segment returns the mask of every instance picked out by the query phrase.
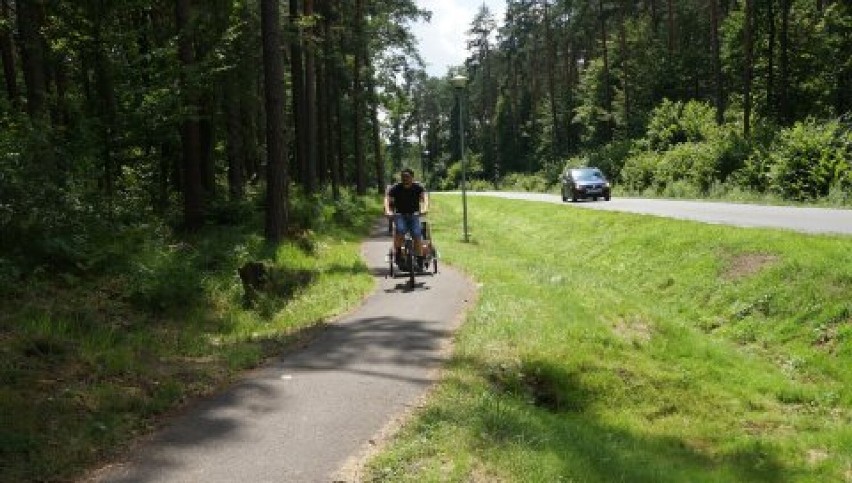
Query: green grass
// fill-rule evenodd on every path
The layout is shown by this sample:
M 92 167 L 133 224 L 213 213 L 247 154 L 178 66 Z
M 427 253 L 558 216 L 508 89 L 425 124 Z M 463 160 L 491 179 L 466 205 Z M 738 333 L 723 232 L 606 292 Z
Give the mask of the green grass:
M 200 396 L 220 389 L 246 369 L 257 365 L 311 331 L 304 330 L 357 306 L 376 284 L 360 257 L 360 243 L 380 212 L 378 201 L 353 198 L 340 204 L 323 205 L 323 213 L 311 215 L 316 228 L 278 246 L 269 248 L 262 240 L 258 220 L 248 220 L 242 226 L 210 227 L 190 238 L 178 238 L 164 230 L 141 229 L 138 233 L 122 232 L 104 252 L 118 254 L 96 273 L 35 273 L 0 301 L 0 481 L 65 481 L 79 476 L 84 470 L 121 452 L 133 438 L 155 428 L 164 415 Z M 237 268 L 248 260 L 265 260 L 289 288 L 285 297 L 264 293 L 250 306 L 245 306 Z M 306 283 L 288 284 L 287 274 L 307 273 Z
M 852 481 L 852 238 L 730 227 L 482 197 L 468 198 L 472 243 L 462 243 L 459 197 L 435 194 L 431 214 L 434 238 L 445 262 L 465 270 L 481 285 L 478 302 L 460 331 L 450 367 L 429 402 L 368 467 L 371 481 L 676 482 L 801 482 Z

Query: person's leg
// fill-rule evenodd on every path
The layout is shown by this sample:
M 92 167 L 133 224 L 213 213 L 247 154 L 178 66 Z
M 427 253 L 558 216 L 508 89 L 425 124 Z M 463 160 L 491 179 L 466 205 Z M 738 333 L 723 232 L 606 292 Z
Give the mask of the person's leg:
M 394 239 L 393 241 L 395 254 L 399 253 L 404 241 L 404 235 L 406 231 L 406 226 L 405 221 L 403 216 L 398 214 L 393 217 L 395 227 Z
M 421 257 L 424 255 L 423 245 L 423 241 L 422 226 L 420 220 L 418 216 L 412 216 L 410 226 L 411 232 L 415 247 L 416 254 Z

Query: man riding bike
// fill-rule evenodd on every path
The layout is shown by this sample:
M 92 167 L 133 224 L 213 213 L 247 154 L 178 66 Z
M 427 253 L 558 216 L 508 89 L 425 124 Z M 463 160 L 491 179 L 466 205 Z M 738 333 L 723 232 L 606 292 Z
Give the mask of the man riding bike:
M 400 256 L 404 238 L 406 232 L 410 232 L 413 239 L 416 254 L 421 260 L 424 254 L 422 227 L 419 215 L 428 212 L 429 204 L 428 195 L 424 187 L 419 183 L 414 181 L 414 171 L 409 168 L 403 168 L 400 174 L 401 182 L 395 184 L 385 192 L 384 209 L 386 215 L 394 218 L 395 232 L 393 243 L 396 256 Z

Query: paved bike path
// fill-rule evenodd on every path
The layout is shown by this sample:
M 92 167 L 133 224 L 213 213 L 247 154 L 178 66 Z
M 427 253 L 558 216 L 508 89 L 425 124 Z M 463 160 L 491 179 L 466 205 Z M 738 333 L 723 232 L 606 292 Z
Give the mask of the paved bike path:
M 447 360 L 452 336 L 475 293 L 474 285 L 459 272 L 440 265 L 438 275 L 419 278 L 415 290 L 408 290 L 406 278 L 385 278 L 388 266 L 384 259 L 391 240 L 378 228 L 362 247 L 362 255 L 377 280 L 377 289 L 357 310 L 326 326 L 307 346 L 288 353 L 252 373 L 225 392 L 200 403 L 134 451 L 130 460 L 101 470 L 90 480 L 108 482 L 324 482 L 357 480 L 358 465 L 374 443 L 420 399 L 436 379 L 441 364 Z

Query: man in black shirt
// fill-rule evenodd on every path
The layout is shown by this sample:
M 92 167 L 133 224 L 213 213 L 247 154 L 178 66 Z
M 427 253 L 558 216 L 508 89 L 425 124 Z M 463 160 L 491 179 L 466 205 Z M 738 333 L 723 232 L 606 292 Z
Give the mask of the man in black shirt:
M 395 229 L 394 245 L 395 251 L 398 255 L 403 242 L 405 233 L 409 231 L 414 241 L 415 251 L 418 256 L 423 256 L 422 230 L 419 214 L 428 212 L 428 195 L 424 187 L 419 183 L 414 181 L 414 171 L 408 167 L 401 170 L 401 182 L 393 185 L 386 193 L 384 201 L 384 208 L 386 216 L 394 216 Z

